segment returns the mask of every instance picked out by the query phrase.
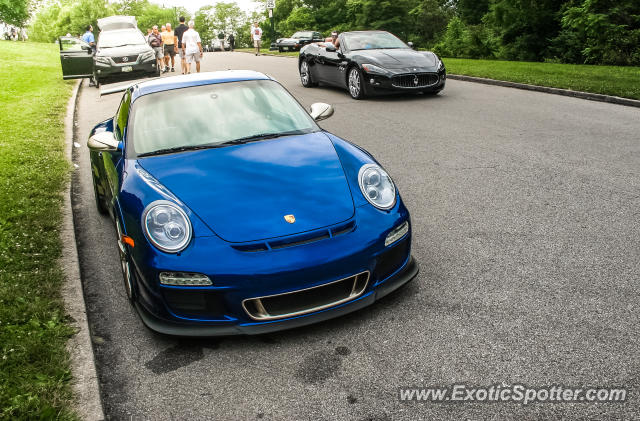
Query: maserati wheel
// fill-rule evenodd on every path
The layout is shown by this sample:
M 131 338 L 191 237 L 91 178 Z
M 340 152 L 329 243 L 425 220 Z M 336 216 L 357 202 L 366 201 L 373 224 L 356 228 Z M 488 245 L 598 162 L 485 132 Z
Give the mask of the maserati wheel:
M 364 98 L 364 92 L 362 79 L 360 70 L 356 66 L 350 69 L 348 77 L 348 86 L 351 97 L 357 100 Z
M 305 59 L 301 64 L 299 69 L 301 82 L 304 87 L 312 87 L 317 86 L 317 83 L 313 81 L 308 62 Z

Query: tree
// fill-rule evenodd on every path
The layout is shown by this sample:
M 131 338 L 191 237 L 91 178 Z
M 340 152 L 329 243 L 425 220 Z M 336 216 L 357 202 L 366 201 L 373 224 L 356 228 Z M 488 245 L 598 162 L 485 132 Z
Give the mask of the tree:
M 482 20 L 485 14 L 489 13 L 489 8 L 490 0 L 457 0 L 455 5 L 456 13 L 465 24 L 470 25 L 478 25 L 482 23 Z
M 22 27 L 28 19 L 30 15 L 31 0 L 0 0 L 0 21 L 20 27 Z
M 511 60 L 540 61 L 546 57 L 551 39 L 556 37 L 560 29 L 560 23 L 558 17 L 563 3 L 556 0 L 493 0 L 489 13 L 485 16 L 484 21 L 495 34 L 500 43 L 500 49 L 499 56 Z
M 576 4 L 572 2 L 565 8 L 561 22 L 562 26 L 562 31 L 554 41 L 555 52 L 563 61 L 583 63 L 623 65 L 640 65 L 640 3 L 636 0 L 583 0 Z

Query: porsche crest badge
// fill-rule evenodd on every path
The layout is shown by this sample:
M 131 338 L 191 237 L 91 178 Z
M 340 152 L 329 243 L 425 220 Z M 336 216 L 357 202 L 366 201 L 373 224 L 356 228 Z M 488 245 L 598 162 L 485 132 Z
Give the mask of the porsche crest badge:
M 291 224 L 295 223 L 296 220 L 294 215 L 290 214 L 284 216 L 285 221 Z

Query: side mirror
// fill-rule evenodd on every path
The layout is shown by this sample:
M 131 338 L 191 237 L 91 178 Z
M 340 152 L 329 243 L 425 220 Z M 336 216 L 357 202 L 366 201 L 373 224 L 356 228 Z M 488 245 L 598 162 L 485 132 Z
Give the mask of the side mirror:
M 322 103 L 313 103 L 310 108 L 310 115 L 315 121 L 319 121 L 327 119 L 334 114 L 334 108 L 330 104 Z
M 111 152 L 116 150 L 121 149 L 121 145 L 114 136 L 113 132 L 107 131 L 102 131 L 104 132 L 97 133 L 90 137 L 87 143 L 88 148 L 95 151 L 102 151 Z
M 332 43 L 326 43 L 325 47 L 327 52 L 335 52 L 337 50 L 334 44 Z
M 414 47 L 414 46 L 413 42 L 408 42 L 407 44 L 412 50 Z

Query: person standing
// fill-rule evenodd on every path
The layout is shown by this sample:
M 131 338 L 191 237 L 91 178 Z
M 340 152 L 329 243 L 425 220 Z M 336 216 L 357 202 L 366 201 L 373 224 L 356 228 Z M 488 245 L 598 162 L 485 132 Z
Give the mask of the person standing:
M 230 51 L 232 51 L 234 50 L 234 46 L 235 40 L 233 33 L 231 33 L 228 38 L 228 42 L 230 47 Z
M 260 27 L 259 26 L 258 22 L 255 22 L 251 32 L 255 50 L 255 55 L 258 56 L 260 55 L 260 51 L 261 41 L 262 31 Z
M 164 54 L 163 56 L 162 38 L 158 30 L 158 25 L 153 25 L 152 32 L 149 36 L 149 44 L 154 51 L 159 71 L 164 72 L 163 60 Z
M 187 74 L 191 74 L 191 63 L 196 62 L 196 71 L 200 73 L 200 61 L 203 55 L 203 53 L 200 36 L 194 28 L 194 21 L 189 21 L 188 25 L 189 29 L 182 35 L 182 45 L 187 66 Z
M 176 45 L 176 50 L 180 56 L 181 64 L 181 73 L 184 74 L 186 73 L 186 62 L 184 54 L 184 50 L 182 47 L 182 38 L 184 33 L 188 30 L 188 26 L 185 23 L 185 17 L 181 16 L 179 19 L 180 25 L 175 29 L 174 33 L 175 37 L 174 41 L 174 45 Z
M 86 28 L 86 32 L 83 34 L 81 39 L 85 42 L 90 45 L 93 50 L 95 51 L 96 47 L 95 40 L 94 36 L 92 32 L 93 30 L 92 25 L 88 25 Z
M 170 23 L 166 23 L 165 27 L 166 29 L 162 34 L 162 39 L 164 47 L 164 54 L 165 68 L 169 69 L 169 62 L 171 62 L 171 66 L 170 68 L 171 72 L 175 72 L 175 44 L 174 46 L 175 38 L 175 34 Z

